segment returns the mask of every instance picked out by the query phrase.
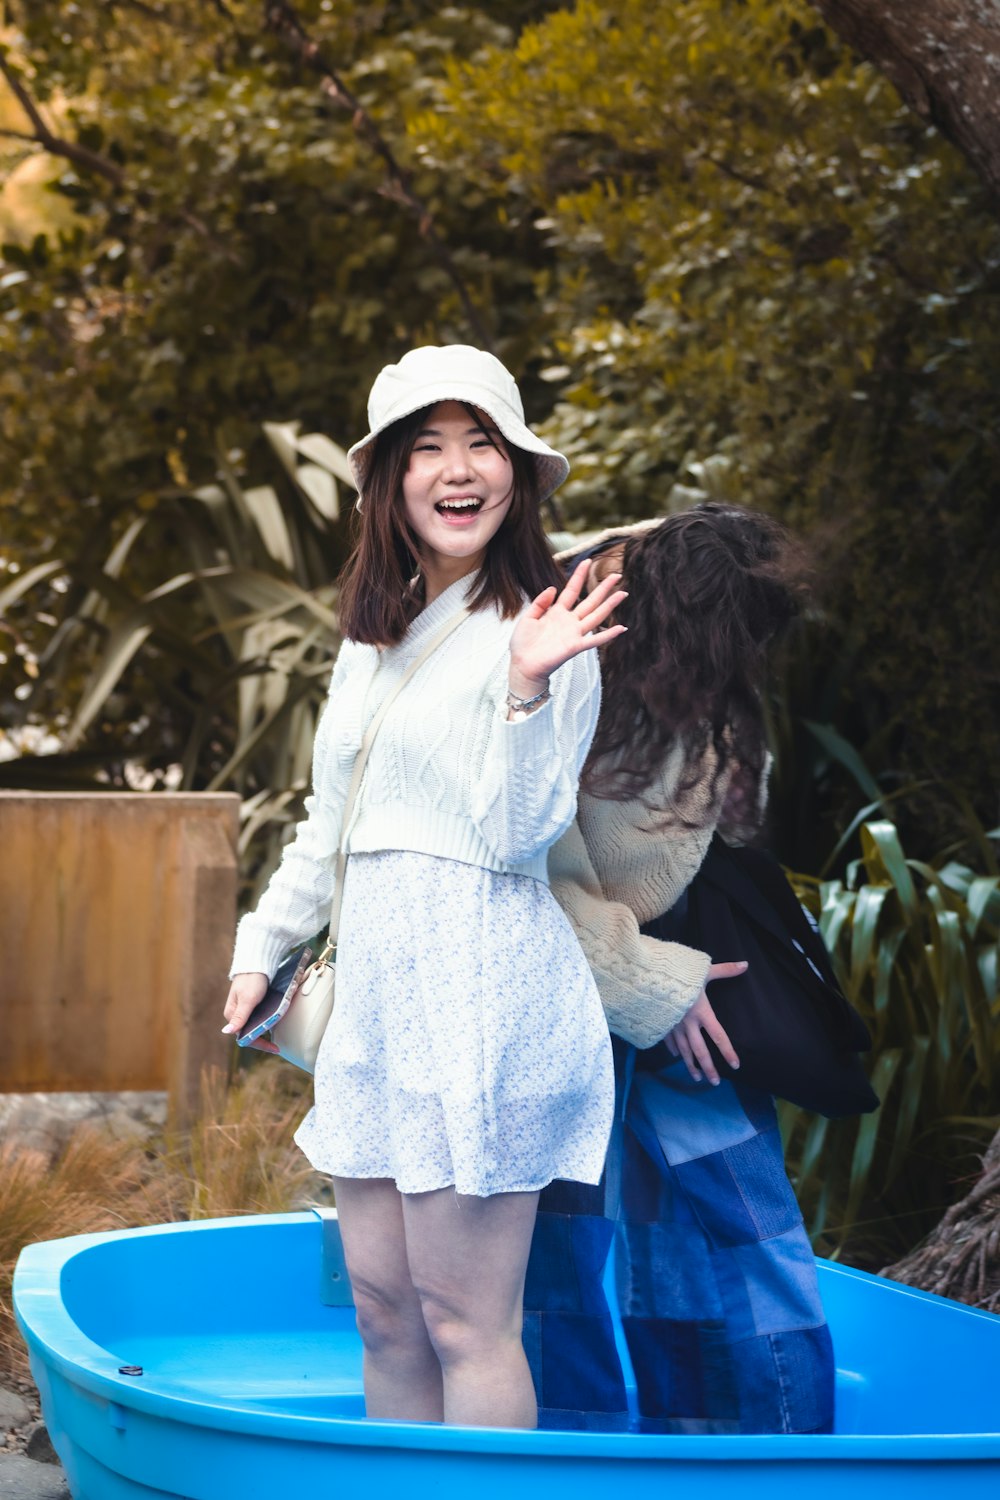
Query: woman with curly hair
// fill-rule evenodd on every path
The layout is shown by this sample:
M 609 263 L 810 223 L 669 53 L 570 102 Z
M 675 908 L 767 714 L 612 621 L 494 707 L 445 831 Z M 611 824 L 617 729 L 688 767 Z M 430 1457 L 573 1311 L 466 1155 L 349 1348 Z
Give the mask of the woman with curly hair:
M 797 615 L 804 594 L 802 560 L 788 533 L 771 518 L 730 505 L 706 504 L 659 522 L 613 531 L 564 562 L 591 556 L 591 586 L 620 571 L 630 592 L 614 616 L 630 628 L 602 651 L 602 709 L 582 780 L 577 821 L 550 853 L 550 879 L 590 961 L 615 1041 L 619 1116 L 600 1188 L 555 1182 L 542 1194 L 528 1275 L 525 1339 L 546 1426 L 607 1428 L 628 1426 L 628 1403 L 600 1279 L 617 1218 L 616 1268 L 622 1319 L 637 1385 L 639 1429 L 648 1432 L 822 1432 L 832 1427 L 833 1359 L 811 1250 L 785 1169 L 773 1099 L 733 1077 L 722 1079 L 707 1038 L 733 1071 L 739 1062 L 704 988 L 737 973 L 739 954 L 703 954 L 679 942 L 686 893 L 715 837 L 745 843 L 763 822 L 768 769 L 763 700 L 768 649 Z

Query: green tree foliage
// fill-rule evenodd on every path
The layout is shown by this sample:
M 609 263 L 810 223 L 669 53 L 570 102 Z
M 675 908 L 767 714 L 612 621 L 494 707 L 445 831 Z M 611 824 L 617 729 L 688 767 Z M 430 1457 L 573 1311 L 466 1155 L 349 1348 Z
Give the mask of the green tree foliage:
M 64 641 L 56 626 L 81 610 L 96 626 L 88 592 L 123 538 L 129 537 L 129 577 L 137 598 L 200 560 L 186 551 L 191 528 L 176 525 L 179 497 L 229 474 L 258 481 L 277 478 L 273 455 L 261 435 L 264 421 L 289 420 L 339 436 L 363 431 L 365 390 L 384 359 L 417 342 L 471 337 L 462 301 L 413 210 L 394 195 L 386 165 L 283 37 L 264 27 L 268 8 L 258 3 L 211 6 L 183 0 L 153 7 L 9 5 L 8 66 L 74 153 L 91 152 L 98 165 L 53 154 L 53 192 L 76 209 L 73 229 L 6 244 L 0 266 L 0 528 L 7 557 L 20 568 L 61 558 L 68 571 L 48 570 L 33 589 L 8 598 L 0 694 L 7 720 L 17 719 L 40 669 Z M 303 23 L 390 145 L 458 266 L 480 293 L 499 275 L 510 292 L 512 328 L 530 318 L 530 263 L 543 252 L 529 234 L 512 234 L 461 173 L 427 171 L 416 161 L 405 136 L 405 112 L 426 105 L 447 59 L 510 40 L 527 12 L 536 17 L 552 7 L 518 0 L 482 8 L 316 0 L 297 9 Z M 123 683 L 116 720 L 95 720 L 92 732 L 122 753 L 132 723 L 131 750 L 160 765 L 165 747 L 190 742 L 193 708 L 185 694 L 155 694 L 157 714 L 148 714 L 149 677 L 138 669 Z M 99 629 L 71 633 L 75 661 L 55 679 L 62 703 L 34 689 L 27 710 L 57 726 L 104 649 Z M 327 578 L 333 578 L 346 550 L 345 526 L 327 534 Z M 137 519 L 163 510 L 159 523 L 131 537 Z M 204 785 L 217 768 L 198 765 L 193 784 Z M 194 627 L 211 628 L 211 612 Z
M 294 418 L 343 436 L 361 428 L 365 389 L 387 354 L 423 340 L 469 335 L 457 298 L 412 214 L 386 194 L 386 168 L 280 37 L 265 31 L 263 5 L 208 6 L 189 1 L 159 6 L 8 6 L 23 29 L 9 58 L 43 107 L 59 100 L 63 133 L 119 170 L 117 180 L 64 160 L 53 187 L 79 210 L 73 233 L 5 249 L 0 304 L 0 483 L 5 539 L 24 552 L 84 540 L 102 515 L 155 505 L 164 488 L 214 479 L 219 435 L 237 465 L 263 459 L 260 422 Z M 403 166 L 416 165 L 416 183 L 463 266 L 482 279 L 505 266 L 510 287 L 524 276 L 525 245 L 488 215 L 461 173 L 428 173 L 412 161 L 403 126 L 406 111 L 426 102 L 446 58 L 509 39 L 522 4 L 440 9 L 411 0 L 390 6 L 316 0 L 299 11 L 366 109 L 391 133 Z M 449 234 L 449 219 L 464 224 L 462 236 Z
M 288 826 L 298 820 L 309 781 L 313 741 L 339 636 L 329 554 L 339 521 L 339 482 L 348 475 L 346 456 L 322 434 L 301 434 L 294 424 L 267 424 L 266 435 L 286 479 L 280 494 L 272 485 L 241 486 L 223 455 L 217 455 L 220 483 L 162 493 L 155 508 L 137 513 L 98 567 L 50 560 L 0 588 L 0 618 L 22 594 L 48 579 L 65 579 L 69 591 L 62 618 L 36 668 L 35 697 L 59 731 L 59 750 L 0 761 L 0 785 L 28 790 L 142 786 L 237 791 L 243 799 L 240 850 L 246 893 L 258 888 L 277 864 Z M 187 565 L 175 572 L 178 551 Z
M 851 655 L 852 674 L 834 714 L 854 737 L 906 772 L 960 782 L 992 821 L 1000 757 L 994 714 L 1000 622 L 997 603 L 998 424 L 994 381 L 1000 361 L 1000 232 L 983 190 L 963 160 L 906 109 L 887 82 L 833 41 L 805 0 L 625 0 L 613 6 L 586 0 L 523 32 L 517 44 L 467 63 L 455 59 L 436 105 L 410 122 L 415 151 L 442 170 L 458 163 L 493 190 L 508 222 L 532 220 L 554 257 L 535 279 L 558 404 L 546 432 L 575 462 L 564 504 L 591 523 L 651 514 L 709 487 L 762 506 L 811 531 L 827 582 L 837 652 Z
M 363 394 L 381 361 L 420 340 L 486 337 L 525 377 L 528 407 L 575 463 L 563 510 L 575 527 L 649 514 L 712 492 L 765 506 L 812 533 L 826 590 L 827 634 L 790 670 L 792 776 L 821 785 L 823 808 L 796 797 L 792 831 L 830 824 L 818 847 L 789 837 L 782 852 L 811 869 L 864 797 L 830 744 L 853 743 L 873 769 L 956 789 L 992 825 L 1000 743 L 991 712 L 998 660 L 995 371 L 1000 364 L 1000 231 L 969 168 L 821 26 L 808 0 L 586 0 L 571 10 L 525 0 L 455 7 L 307 0 L 297 12 L 404 170 L 449 256 L 452 275 L 377 151 L 267 16 L 282 8 L 254 3 L 34 7 L 11 0 L 9 64 L 77 154 L 55 156 L 55 191 L 77 211 L 73 230 L 8 246 L 0 272 L 0 496 L 4 539 L 19 565 L 60 556 L 73 566 L 74 586 L 54 572 L 12 604 L 7 624 L 18 653 L 0 671 L 0 699 L 30 689 L 34 660 L 135 518 L 219 478 L 220 462 L 255 485 L 275 476 L 261 423 L 293 419 L 345 442 L 364 427 Z M 189 565 L 179 533 L 163 524 L 155 551 L 132 554 L 140 594 Z M 945 841 L 929 792 L 906 828 L 925 853 Z M 331 575 L 347 541 L 342 526 L 327 537 Z M 836 732 L 823 741 L 801 726 L 805 717 Z

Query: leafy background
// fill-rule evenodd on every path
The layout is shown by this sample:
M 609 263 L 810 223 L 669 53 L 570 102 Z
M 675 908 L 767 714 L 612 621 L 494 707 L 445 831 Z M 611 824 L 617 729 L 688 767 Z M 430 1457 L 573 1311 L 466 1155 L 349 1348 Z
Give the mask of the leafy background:
M 364 396 L 379 366 L 419 341 L 486 342 L 520 374 L 529 414 L 574 463 L 550 524 L 576 532 L 725 495 L 778 514 L 809 539 L 816 565 L 816 608 L 776 667 L 770 712 L 776 760 L 771 839 L 818 913 L 845 982 L 872 1022 L 885 1108 L 859 1125 L 785 1117 L 792 1168 L 819 1246 L 874 1265 L 906 1252 L 961 1190 L 997 1125 L 996 850 L 998 597 L 996 369 L 1000 368 L 1000 236 L 994 203 L 958 153 L 903 106 L 886 79 L 841 46 L 805 0 L 621 0 L 613 5 L 372 3 L 31 5 L 8 0 L 0 33 L 0 148 L 8 170 L 0 201 L 0 785 L 233 787 L 244 797 L 243 850 L 248 902 L 273 863 L 305 791 L 312 733 L 337 639 L 334 577 L 349 544 L 351 499 L 341 450 L 365 427 Z M 41 110 L 50 149 L 20 138 L 32 130 L 18 88 Z

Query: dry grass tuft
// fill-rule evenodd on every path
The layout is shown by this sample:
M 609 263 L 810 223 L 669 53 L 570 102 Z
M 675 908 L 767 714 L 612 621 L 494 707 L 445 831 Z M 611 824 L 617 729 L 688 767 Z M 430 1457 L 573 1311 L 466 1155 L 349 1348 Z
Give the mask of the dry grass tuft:
M 269 1059 L 266 1064 L 251 1067 L 230 1082 L 218 1071 L 203 1076 L 200 1111 L 189 1129 L 143 1140 L 115 1138 L 105 1127 L 88 1123 L 78 1128 L 54 1160 L 11 1139 L 0 1141 L 0 1374 L 27 1375 L 27 1357 L 13 1318 L 10 1287 L 19 1250 L 31 1242 L 152 1223 L 231 1215 L 287 1211 L 326 1196 L 326 1184 L 311 1169 L 292 1142 L 292 1133 L 308 1104 L 309 1079 Z
M 13 1320 L 11 1285 L 15 1262 L 22 1247 L 33 1241 L 137 1225 L 160 1217 L 156 1182 L 150 1178 L 145 1152 L 138 1143 L 114 1139 L 106 1130 L 86 1123 L 75 1131 L 61 1156 L 52 1164 L 44 1152 L 20 1148 L 14 1140 L 0 1144 L 0 1366 L 20 1375 L 26 1373 L 26 1356 Z
M 156 1157 L 171 1199 L 170 1219 L 194 1219 L 242 1214 L 282 1212 L 314 1200 L 322 1190 L 322 1182 L 292 1142 L 292 1135 L 307 1106 L 308 1078 L 288 1067 L 273 1063 L 249 1069 L 236 1085 L 228 1085 L 224 1075 L 214 1070 L 203 1075 L 199 1116 L 190 1129 L 181 1134 L 168 1132 Z

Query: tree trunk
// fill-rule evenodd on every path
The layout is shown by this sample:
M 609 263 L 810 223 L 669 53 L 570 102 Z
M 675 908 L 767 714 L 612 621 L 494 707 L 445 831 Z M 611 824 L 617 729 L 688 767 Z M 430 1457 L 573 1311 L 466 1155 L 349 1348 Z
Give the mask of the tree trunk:
M 832 28 L 856 51 L 886 75 L 913 109 L 953 142 L 969 160 L 996 199 L 1000 201 L 1000 0 L 813 0 Z

